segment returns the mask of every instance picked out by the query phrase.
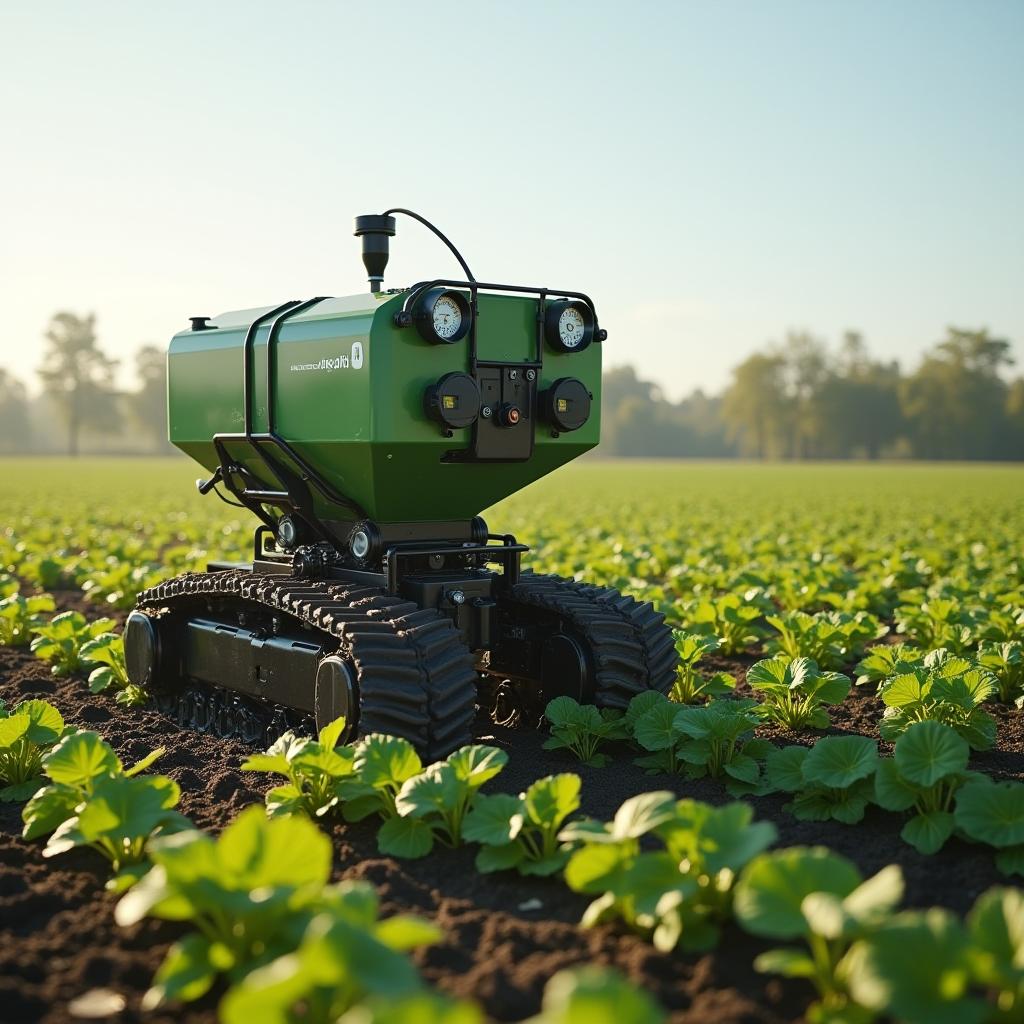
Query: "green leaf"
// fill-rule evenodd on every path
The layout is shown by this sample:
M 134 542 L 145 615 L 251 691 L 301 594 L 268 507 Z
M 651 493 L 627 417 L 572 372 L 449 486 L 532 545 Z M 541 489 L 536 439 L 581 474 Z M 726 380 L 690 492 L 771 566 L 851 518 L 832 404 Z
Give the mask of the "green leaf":
M 880 758 L 878 764 L 874 780 L 874 800 L 882 807 L 891 811 L 902 811 L 913 807 L 918 795 L 918 789 L 910 785 L 902 779 L 893 758 Z
M 130 777 L 140 774 L 153 765 L 166 751 L 166 747 L 162 746 L 152 751 L 133 764 L 133 765 L 123 773 Z
M 902 870 L 898 865 L 892 864 L 885 867 L 861 884 L 842 900 L 842 905 L 845 913 L 862 927 L 876 927 L 885 921 L 903 897 L 904 891 L 904 882 Z
M 754 961 L 754 967 L 758 972 L 778 974 L 792 978 L 813 978 L 817 972 L 813 961 L 805 952 L 795 949 L 778 948 L 764 952 L 756 957 Z
M 929 855 L 938 852 L 953 833 L 955 823 L 953 814 L 939 811 L 915 814 L 904 826 L 900 834 L 902 839 L 922 854 Z
M 154 979 L 154 983 L 143 999 L 143 1009 L 149 1011 L 171 1000 L 194 1001 L 209 991 L 219 970 L 211 958 L 211 942 L 201 935 L 193 933 L 171 946 Z
M 488 873 L 516 868 L 523 864 L 525 855 L 521 846 L 513 841 L 505 845 L 490 845 L 481 847 L 476 856 L 475 863 L 477 870 L 482 873 Z
M 384 822 L 378 832 L 378 848 L 380 852 L 402 858 L 414 859 L 424 856 L 429 853 L 433 846 L 434 836 L 431 826 L 421 819 L 408 817 L 395 817 Z
M 31 720 L 27 714 L 14 714 L 10 716 L 0 719 L 0 748 L 9 749 L 26 735 L 31 724 Z
M 330 872 L 332 855 L 331 842 L 306 817 L 291 817 L 268 820 L 261 806 L 252 806 L 244 809 L 221 834 L 216 843 L 217 858 L 226 874 L 241 881 L 250 889 L 278 886 L 297 887 L 308 884 L 325 884 Z
M 479 795 L 463 822 L 462 835 L 465 840 L 499 847 L 512 843 L 522 828 L 525 809 L 523 799 L 509 794 Z
M 632 858 L 632 851 L 623 845 L 592 844 L 586 846 L 572 854 L 565 870 L 565 881 L 573 891 L 588 893 L 602 893 L 614 886 Z
M 508 761 L 507 753 L 497 748 L 483 745 L 467 745 L 449 755 L 446 762 L 450 767 L 459 781 L 467 783 L 475 790 L 494 777 L 504 768 Z
M 64 728 L 64 720 L 59 711 L 51 704 L 44 700 L 27 700 L 20 703 L 15 709 L 15 716 L 27 715 L 30 721 L 26 734 L 28 739 L 35 744 L 50 744 L 55 742 L 60 736 Z
M 803 765 L 809 751 L 806 747 L 793 745 L 772 751 L 766 758 L 766 772 L 769 785 L 774 789 L 786 792 L 796 792 L 804 787 Z
M 65 821 L 74 815 L 81 798 L 80 793 L 74 788 L 59 784 L 53 784 L 39 791 L 31 798 L 21 812 L 24 823 L 23 838 L 33 840 L 52 833 Z
M 341 716 L 326 725 L 320 731 L 318 735 L 318 740 L 321 746 L 329 750 L 333 750 L 337 745 L 342 733 L 344 732 L 346 724 L 345 716 Z
M 974 973 L 979 982 L 989 988 L 1009 992 L 1020 991 L 1024 981 L 1024 893 L 1019 889 L 995 887 L 988 890 L 977 899 L 966 919 L 972 946 Z
M 552 725 L 557 727 L 577 725 L 582 719 L 584 714 L 582 706 L 573 698 L 566 696 L 560 696 L 549 702 L 545 709 L 545 716 Z
M 995 860 L 997 870 L 1004 875 L 1019 875 L 1024 876 L 1024 844 L 998 849 Z
M 830 788 L 845 789 L 857 781 L 873 774 L 877 763 L 877 743 L 866 737 L 852 736 L 831 736 L 820 739 L 809 751 L 803 763 L 803 776 L 807 781 L 816 782 Z
M 459 778 L 454 768 L 444 761 L 430 766 L 420 774 L 406 781 L 395 800 L 399 815 L 417 818 L 455 808 L 465 796 L 469 787 L 469 783 Z
M 950 775 L 962 772 L 966 769 L 970 752 L 969 744 L 951 728 L 936 721 L 923 721 L 911 725 L 895 744 L 893 758 L 901 776 L 908 781 L 922 787 L 929 787 Z
M 856 943 L 839 967 L 854 1000 L 867 1008 L 893 1017 L 907 1024 L 978 1024 L 986 1018 L 987 1010 L 983 1002 L 968 995 L 970 968 L 967 939 L 958 921 L 947 911 L 935 908 L 922 913 L 908 912 L 895 917 L 887 924 Z
M 677 705 L 667 702 L 656 704 L 635 721 L 633 731 L 636 742 L 645 750 L 654 751 L 673 748 L 681 736 L 676 727 L 676 719 L 680 709 Z
M 579 809 L 581 781 L 580 776 L 569 773 L 561 773 L 539 779 L 528 788 L 523 796 L 525 810 L 530 821 L 536 825 L 547 828 L 556 827 L 567 817 Z
M 44 759 L 43 768 L 49 778 L 55 782 L 85 789 L 97 778 L 121 771 L 121 764 L 111 747 L 95 733 L 82 731 L 70 734 L 62 738 Z
M 361 780 L 374 788 L 389 786 L 397 790 L 407 780 L 422 771 L 423 766 L 412 744 L 401 738 L 378 734 L 371 734 L 360 741 L 356 748 L 354 767 Z
M 826 892 L 845 899 L 862 881 L 859 872 L 850 861 L 822 847 L 794 847 L 759 855 L 744 870 L 735 888 L 734 911 L 742 926 L 755 935 L 780 939 L 796 938 L 807 934 L 807 924 L 802 911 L 803 900 L 811 893 Z
M 1016 782 L 997 782 L 979 779 L 967 783 L 957 793 L 955 809 L 955 822 L 969 837 L 996 847 L 1004 847 L 1024 844 L 1024 784 Z
M 585 967 L 556 973 L 546 985 L 541 1015 L 526 1024 L 663 1024 L 666 1017 L 647 993 L 628 984 L 613 972 L 598 967 Z

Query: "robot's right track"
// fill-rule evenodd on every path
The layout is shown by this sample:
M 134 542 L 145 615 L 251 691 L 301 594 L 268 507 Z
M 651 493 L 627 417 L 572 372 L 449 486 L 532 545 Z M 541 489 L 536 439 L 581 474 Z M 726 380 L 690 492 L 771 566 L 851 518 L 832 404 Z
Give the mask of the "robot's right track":
M 209 573 L 191 573 L 163 582 L 139 595 L 138 609 L 185 617 L 212 606 L 234 613 L 255 608 L 288 617 L 322 635 L 326 653 L 335 650 L 354 665 L 359 693 L 359 733 L 381 732 L 404 737 L 414 744 L 426 760 L 439 759 L 472 738 L 477 679 L 475 661 L 451 620 L 432 609 L 425 609 L 371 586 L 315 581 L 235 570 Z

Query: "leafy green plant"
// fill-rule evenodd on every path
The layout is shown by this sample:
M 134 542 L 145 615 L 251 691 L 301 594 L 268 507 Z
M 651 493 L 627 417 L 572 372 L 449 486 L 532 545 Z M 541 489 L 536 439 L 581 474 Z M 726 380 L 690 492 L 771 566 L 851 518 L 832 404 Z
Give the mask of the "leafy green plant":
M 833 819 L 846 824 L 854 824 L 862 819 L 873 793 L 873 778 L 878 761 L 877 744 L 868 738 L 860 736 L 828 736 L 817 741 L 813 747 L 791 746 L 774 750 L 768 755 L 766 769 L 768 785 L 772 789 L 795 794 L 794 800 L 786 807 L 796 817 L 803 820 L 822 821 Z
M 561 695 L 547 704 L 545 715 L 551 724 L 551 736 L 544 744 L 544 749 L 568 749 L 584 764 L 594 767 L 601 767 L 608 763 L 609 757 L 598 750 L 604 742 L 625 738 L 626 734 L 622 712 L 615 709 L 604 708 L 600 709 L 592 705 L 581 705 L 571 697 Z
M 753 690 L 762 696 L 763 701 L 758 710 L 763 717 L 791 730 L 799 730 L 807 728 L 824 729 L 830 725 L 830 717 L 824 705 L 841 703 L 850 690 L 850 679 L 839 673 L 821 671 L 813 660 L 801 657 L 790 660 L 786 658 L 764 659 L 753 665 L 747 673 L 747 681 Z
M 773 949 L 759 955 L 753 964 L 758 971 L 809 980 L 817 990 L 820 1000 L 808 1010 L 808 1020 L 816 1024 L 869 1021 L 872 1017 L 853 1001 L 844 979 L 841 959 L 855 941 L 871 934 L 886 921 L 904 893 L 901 869 L 893 864 L 866 881 L 852 862 L 822 847 L 794 847 L 759 855 L 744 868 L 736 887 L 734 907 L 739 924 L 756 936 L 781 940 L 803 940 L 808 952 L 790 946 Z
M 100 783 L 111 778 L 122 777 L 132 778 L 151 766 L 164 753 L 164 748 L 156 749 L 126 770 L 111 746 L 93 731 L 65 731 L 64 735 L 43 759 L 42 768 L 48 784 L 37 790 L 22 810 L 23 838 L 33 839 L 52 834 L 76 815 L 78 809 L 88 803 Z
M 973 977 L 978 984 L 993 993 L 999 1020 L 1009 1022 L 1024 1019 L 1024 892 L 1018 889 L 995 887 L 980 895 L 969 913 L 966 921 L 970 943 L 969 955 Z
M 552 976 L 545 988 L 541 1013 L 522 1024 L 622 1024 L 662 1024 L 666 1015 L 646 992 L 629 984 L 616 972 L 594 966 L 588 966 L 571 970 L 561 971 Z
M 397 816 L 396 798 L 404 783 L 421 772 L 424 768 L 415 749 L 408 740 L 383 734 L 369 734 L 354 746 L 353 775 L 340 778 L 338 785 L 344 819 L 353 823 L 375 814 L 386 820 Z
M 670 695 L 673 701 L 686 704 L 697 702 L 704 699 L 723 695 L 735 688 L 735 678 L 727 673 L 716 673 L 709 677 L 701 675 L 696 666 L 705 654 L 717 650 L 721 644 L 717 637 L 696 633 L 687 633 L 681 630 L 673 630 L 675 649 L 679 659 L 677 673 Z
M 220 974 L 239 989 L 225 998 L 222 1009 L 226 1019 L 290 1020 L 292 1005 L 302 1003 L 318 1013 L 340 1012 L 364 991 L 379 991 L 380 979 L 387 977 L 397 995 L 410 980 L 408 963 L 396 961 L 389 953 L 436 935 L 422 923 L 399 918 L 377 923 L 376 899 L 368 887 L 355 883 L 327 886 L 332 857 L 330 841 L 303 815 L 270 819 L 256 807 L 244 810 L 215 840 L 197 831 L 181 832 L 154 842 L 149 852 L 154 866 L 119 902 L 114 913 L 119 925 L 132 925 L 147 916 L 192 923 L 196 930 L 171 946 L 143 1003 L 148 1010 L 171 1000 L 192 1001 L 207 993 Z M 249 985 L 242 984 L 256 969 L 276 963 L 277 967 L 254 977 Z M 267 1011 L 252 1012 L 253 998 Z
M 735 796 L 762 790 L 761 763 L 772 748 L 769 742 L 753 738 L 753 731 L 759 720 L 756 713 L 757 703 L 751 700 L 714 700 L 705 705 L 681 707 L 665 698 L 651 702 L 647 710 L 633 720 L 633 737 L 639 746 L 651 753 L 636 760 L 637 764 L 653 773 L 687 774 L 692 778 L 710 777 L 724 780 L 728 790 Z
M 89 623 L 79 611 L 68 611 L 57 615 L 49 622 L 34 627 L 35 638 L 31 642 L 31 650 L 41 659 L 50 663 L 53 676 L 66 676 L 81 670 L 88 663 L 81 650 L 88 642 L 111 630 L 115 624 L 112 619 L 105 618 Z
M 483 873 L 514 868 L 522 875 L 550 875 L 564 867 L 570 852 L 559 843 L 558 835 L 567 818 L 579 809 L 581 780 L 578 775 L 564 773 L 539 779 L 517 797 L 510 794 L 479 795 L 465 820 L 462 836 L 468 841 L 481 843 L 482 847 L 476 858 L 476 868 Z
M 150 697 L 143 688 L 131 682 L 127 670 L 122 636 L 111 632 L 106 632 L 83 644 L 79 653 L 82 661 L 98 665 L 90 673 L 88 681 L 90 692 L 97 693 L 112 689 L 116 691 L 115 700 L 118 704 L 131 707 L 144 705 Z
M 64 732 L 64 723 L 60 712 L 48 702 L 41 700 L 28 700 L 17 704 L 9 714 L 0 700 L 0 784 L 0 801 L 25 801 L 43 784 L 42 770 L 43 758 Z
M 912 815 L 901 831 L 901 837 L 923 855 L 939 851 L 954 830 L 953 800 L 960 787 L 978 775 L 967 771 L 970 749 L 968 743 L 953 729 L 934 720 L 911 724 L 895 743 L 893 757 L 880 759 L 875 777 L 874 801 L 889 811 L 913 811 Z
M 871 1013 L 881 1013 L 904 1024 L 981 1024 L 989 1014 L 984 1002 L 970 994 L 971 968 L 970 942 L 961 923 L 949 911 L 933 908 L 926 911 L 905 912 L 894 915 L 854 944 L 840 966 L 840 973 L 852 998 Z
M 784 614 L 767 616 L 766 621 L 779 635 L 767 638 L 764 645 L 766 652 L 785 656 L 790 659 L 809 658 L 826 669 L 842 665 L 844 633 L 825 615 L 815 615 L 800 611 L 791 611 Z
M 764 614 L 764 609 L 757 599 L 762 596 L 758 588 L 752 588 L 741 594 L 729 593 L 716 597 L 704 597 L 685 605 L 680 611 L 684 623 L 690 631 L 714 636 L 719 639 L 722 653 L 735 654 L 759 642 L 766 632 L 759 624 Z
M 878 644 L 870 648 L 855 668 L 857 686 L 872 684 L 876 687 L 890 677 L 914 671 L 921 663 L 925 655 L 924 651 L 910 644 L 900 643 L 889 645 Z
M 355 776 L 355 750 L 349 746 L 338 747 L 337 742 L 345 727 L 345 717 L 340 717 L 321 729 L 316 740 L 297 736 L 291 731 L 285 733 L 263 754 L 252 755 L 242 763 L 241 770 L 267 772 L 282 775 L 288 780 L 286 784 L 272 788 L 266 795 L 267 814 L 272 817 L 301 813 L 315 819 L 333 814 L 339 809 L 342 798 L 342 782 Z
M 499 749 L 482 745 L 467 745 L 454 752 L 444 761 L 433 764 L 404 783 L 395 800 L 397 816 L 387 819 L 378 831 L 378 847 L 382 852 L 405 858 L 414 858 L 426 855 L 432 849 L 435 839 L 452 848 L 463 844 L 462 826 L 477 797 L 480 787 L 500 772 L 508 761 L 507 753 Z
M 959 654 L 969 649 L 975 642 L 975 617 L 958 599 L 938 598 L 917 603 L 909 603 L 899 608 L 897 616 L 897 632 L 908 636 L 918 645 L 926 649 L 936 649 L 943 648 Z
M 420 977 L 405 952 L 440 941 L 441 933 L 434 925 L 410 916 L 396 916 L 380 920 L 377 895 L 369 885 L 359 882 L 345 882 L 333 888 L 324 888 L 320 898 L 322 908 L 308 923 L 297 948 L 245 974 L 226 994 L 218 1010 L 222 1024 L 292 1024 L 297 1018 L 308 1024 L 336 1024 L 340 1015 L 368 997 L 390 1004 L 407 1001 L 425 996 Z
M 569 859 L 564 877 L 572 890 L 597 896 L 583 916 L 584 927 L 619 918 L 629 927 L 650 938 L 659 950 L 669 951 L 678 945 L 687 950 L 708 949 L 717 942 L 721 924 L 730 918 L 733 881 L 745 864 L 774 841 L 776 829 L 769 823 L 752 821 L 753 811 L 748 804 L 738 802 L 716 807 L 686 799 L 677 802 L 669 792 L 650 792 L 624 801 L 610 824 L 585 820 L 568 825 L 560 834 L 562 841 L 583 844 Z M 658 849 L 641 849 L 641 839 L 649 836 L 661 842 Z
M 888 679 L 880 688 L 879 693 L 886 707 L 880 727 L 882 739 L 894 741 L 914 722 L 929 720 L 940 722 L 953 728 L 976 750 L 988 750 L 995 741 L 996 725 L 994 719 L 981 706 L 996 690 L 996 680 L 992 673 L 967 660 L 940 649 L 929 653 L 920 667 Z
M 43 851 L 43 857 L 51 857 L 81 846 L 89 846 L 108 858 L 115 873 L 141 863 L 145 858 L 148 845 L 155 836 L 168 834 L 191 826 L 191 822 L 174 809 L 180 800 L 180 789 L 173 779 L 162 775 L 133 777 L 126 775 L 111 775 L 95 781 L 86 800 L 76 808 L 75 814 L 56 828 Z
M 29 645 L 34 631 L 45 623 L 44 613 L 55 611 L 54 598 L 48 594 L 29 596 L 14 593 L 0 600 L 0 646 L 23 647 Z
M 998 700 L 1006 704 L 1014 703 L 1019 708 L 1024 708 L 1024 645 L 1017 640 L 995 643 L 982 643 L 977 656 L 977 661 L 980 666 L 992 672 L 997 681 Z
M 1005 874 L 1024 874 L 1024 782 L 996 782 L 985 776 L 976 776 L 961 787 L 956 794 L 954 817 L 956 827 L 971 839 L 996 848 L 996 865 Z

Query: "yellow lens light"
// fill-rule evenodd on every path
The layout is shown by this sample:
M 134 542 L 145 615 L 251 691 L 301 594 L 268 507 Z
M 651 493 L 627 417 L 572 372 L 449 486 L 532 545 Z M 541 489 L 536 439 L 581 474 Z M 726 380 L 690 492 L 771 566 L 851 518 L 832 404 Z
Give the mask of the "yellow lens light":
M 449 410 L 454 410 L 457 406 L 456 396 L 450 395 L 443 395 L 442 400 L 443 408 Z

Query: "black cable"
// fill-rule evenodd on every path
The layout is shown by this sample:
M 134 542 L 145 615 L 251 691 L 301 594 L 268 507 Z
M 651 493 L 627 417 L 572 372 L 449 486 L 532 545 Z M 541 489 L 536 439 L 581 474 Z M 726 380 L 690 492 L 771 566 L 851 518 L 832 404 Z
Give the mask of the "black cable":
M 215 485 L 212 490 L 220 500 L 226 504 L 238 508 L 248 511 L 252 511 L 246 505 L 229 499 L 223 495 L 219 488 Z
M 393 208 L 385 211 L 384 216 L 400 213 L 411 217 L 425 226 L 441 239 L 457 259 L 470 282 L 477 281 L 465 260 L 451 241 L 434 225 L 418 214 L 410 210 L 402 208 Z

